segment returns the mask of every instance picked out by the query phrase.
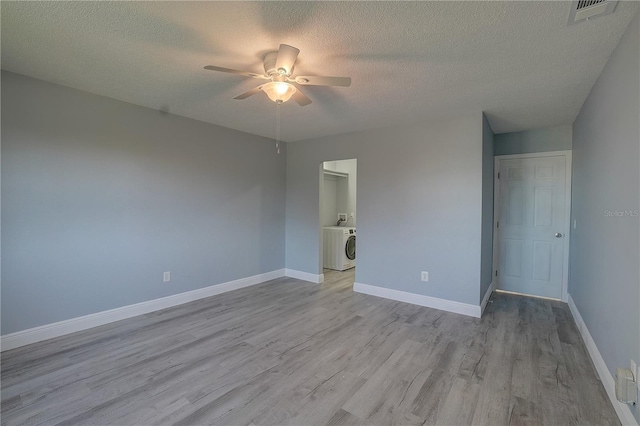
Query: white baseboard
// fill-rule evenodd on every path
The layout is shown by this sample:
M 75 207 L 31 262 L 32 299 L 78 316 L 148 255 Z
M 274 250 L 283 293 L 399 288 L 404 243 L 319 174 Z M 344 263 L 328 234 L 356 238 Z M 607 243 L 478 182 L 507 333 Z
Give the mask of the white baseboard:
M 290 269 L 285 269 L 285 276 L 319 284 L 324 282 L 324 274 L 313 274 L 306 272 Z
M 474 305 L 422 295 L 395 290 L 372 285 L 355 282 L 352 291 L 407 303 L 408 303 L 446 311 L 470 316 L 480 318 L 481 314 L 481 307 L 478 305 Z
M 284 269 L 273 271 L 207 287 L 152 300 L 70 319 L 8 334 L 0 337 L 0 350 L 4 351 L 83 330 L 163 309 L 238 289 L 258 284 L 284 276 Z
M 638 425 L 628 405 L 617 401 L 615 394 L 615 381 L 596 345 L 589 331 L 570 294 L 568 296 L 568 304 L 575 321 L 600 378 L 622 425 Z
M 487 304 L 493 291 L 495 290 L 496 286 L 496 282 L 492 281 L 483 298 L 480 305 L 481 315 L 483 314 Z

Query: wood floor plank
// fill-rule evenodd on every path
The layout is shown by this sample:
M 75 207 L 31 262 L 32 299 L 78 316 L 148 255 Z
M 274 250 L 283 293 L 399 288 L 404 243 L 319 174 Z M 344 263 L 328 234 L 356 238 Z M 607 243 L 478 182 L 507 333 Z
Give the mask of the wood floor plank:
M 340 272 L 325 270 L 325 282 L 319 286 L 287 277 L 5 352 L 1 360 L 1 425 L 107 425 L 215 424 L 220 425 L 415 425 L 432 424 L 525 425 L 548 424 L 619 424 L 567 306 L 558 302 L 494 293 L 482 320 L 352 292 L 355 271 Z
M 441 425 L 462 424 L 471 424 L 471 423 L 481 390 L 481 384 L 472 384 L 461 378 L 455 378 L 452 386 L 444 401 L 442 408 L 438 416 L 436 423 Z

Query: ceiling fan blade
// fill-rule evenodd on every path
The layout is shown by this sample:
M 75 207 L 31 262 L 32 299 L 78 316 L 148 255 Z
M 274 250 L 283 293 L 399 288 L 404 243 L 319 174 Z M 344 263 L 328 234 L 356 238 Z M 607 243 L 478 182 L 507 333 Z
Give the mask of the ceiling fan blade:
M 294 64 L 300 51 L 296 48 L 285 44 L 281 44 L 278 51 L 275 68 L 276 70 L 282 74 L 280 70 L 284 70 L 284 75 L 290 75 L 293 69 Z
M 292 97 L 294 101 L 300 105 L 301 106 L 305 106 L 313 102 L 303 93 L 300 90 L 296 90 Z
M 333 86 L 349 87 L 351 84 L 351 77 L 339 77 L 317 76 L 298 76 L 295 78 L 295 82 L 301 85 Z
M 255 88 L 241 94 L 235 97 L 234 99 L 240 100 L 245 99 L 253 95 L 258 93 L 262 90 L 263 86 L 262 85 Z
M 267 79 L 264 75 L 256 73 L 232 69 L 221 67 L 210 65 L 204 67 L 204 69 L 228 73 L 245 76 L 247 77 Z

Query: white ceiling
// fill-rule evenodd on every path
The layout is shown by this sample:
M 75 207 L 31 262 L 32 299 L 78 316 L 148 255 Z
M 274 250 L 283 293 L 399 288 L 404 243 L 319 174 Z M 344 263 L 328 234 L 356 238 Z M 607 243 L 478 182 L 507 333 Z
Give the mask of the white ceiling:
M 302 89 L 314 102 L 303 108 L 291 101 L 282 106 L 282 140 L 290 141 L 413 122 L 447 118 L 482 110 L 487 113 L 494 131 L 499 133 L 572 123 L 606 61 L 638 9 L 639 2 L 619 2 L 613 14 L 567 27 L 570 1 L 483 2 L 23 2 L 1 2 L 2 69 L 141 105 L 259 135 L 275 137 L 276 106 L 262 93 L 241 101 L 231 98 L 258 85 L 261 81 L 202 69 L 209 64 L 263 73 L 262 56 L 285 42 L 301 50 L 294 74 L 350 76 L 353 82 L 351 88 L 306 87 Z

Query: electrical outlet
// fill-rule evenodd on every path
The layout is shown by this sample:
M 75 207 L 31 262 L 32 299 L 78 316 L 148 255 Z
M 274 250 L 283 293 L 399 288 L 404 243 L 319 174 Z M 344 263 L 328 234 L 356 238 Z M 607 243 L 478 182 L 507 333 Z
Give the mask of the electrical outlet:
M 163 282 L 169 282 L 171 279 L 171 272 L 164 272 L 163 275 Z
M 355 215 L 354 212 L 350 212 L 349 217 L 349 218 L 353 219 Z
M 421 281 L 425 281 L 425 282 L 429 281 L 429 276 L 427 271 L 422 271 L 421 274 Z

